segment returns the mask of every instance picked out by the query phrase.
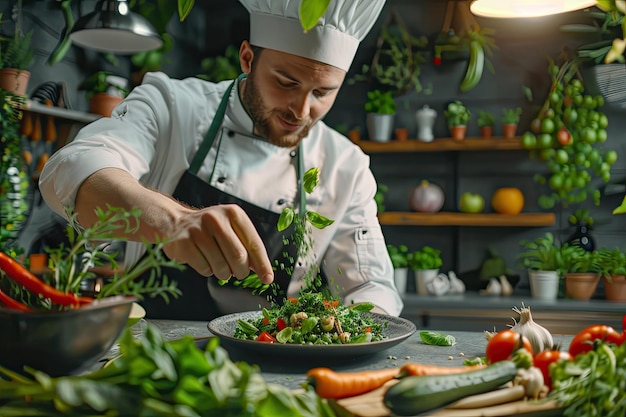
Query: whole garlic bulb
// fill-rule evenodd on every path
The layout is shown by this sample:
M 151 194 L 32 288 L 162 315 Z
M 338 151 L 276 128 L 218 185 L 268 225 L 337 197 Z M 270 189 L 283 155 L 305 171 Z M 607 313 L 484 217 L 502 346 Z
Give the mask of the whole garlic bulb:
M 514 325 L 509 325 L 511 329 L 525 336 L 529 341 L 532 347 L 534 354 L 536 354 L 546 349 L 552 349 L 554 342 L 551 333 L 544 327 L 538 324 L 533 320 L 530 308 L 525 306 L 522 303 L 522 308 L 514 307 L 513 310 L 520 315 L 519 322 L 515 321 Z

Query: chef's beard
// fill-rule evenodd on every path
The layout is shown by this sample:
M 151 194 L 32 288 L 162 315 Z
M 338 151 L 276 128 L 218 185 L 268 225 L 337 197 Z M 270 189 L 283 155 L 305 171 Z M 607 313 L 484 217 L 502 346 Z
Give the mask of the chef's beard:
M 270 143 L 277 146 L 290 148 L 296 146 L 308 135 L 312 122 L 307 119 L 301 129 L 294 133 L 280 134 L 276 132 L 272 132 L 272 126 L 269 120 L 279 117 L 289 123 L 302 125 L 302 120 L 294 118 L 292 112 L 283 112 L 277 109 L 268 110 L 256 85 L 255 80 L 254 71 L 251 71 L 246 79 L 242 97 L 242 101 L 253 122 L 254 129 L 254 133 L 264 138 Z

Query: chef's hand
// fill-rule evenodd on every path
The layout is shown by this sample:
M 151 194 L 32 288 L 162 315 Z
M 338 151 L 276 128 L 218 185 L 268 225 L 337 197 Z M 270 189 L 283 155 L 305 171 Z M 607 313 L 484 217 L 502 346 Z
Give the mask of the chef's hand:
M 238 205 L 224 204 L 209 207 L 197 210 L 193 209 L 187 209 L 182 216 L 179 216 L 174 225 L 174 235 L 167 238 L 168 242 L 163 249 L 166 255 L 171 259 L 183 264 L 187 264 L 202 275 L 207 276 L 213 275 L 219 279 L 228 279 L 233 276 L 241 280 L 248 276 L 250 270 L 256 272 L 263 283 L 272 283 L 274 276 L 272 267 L 264 244 L 248 216 Z

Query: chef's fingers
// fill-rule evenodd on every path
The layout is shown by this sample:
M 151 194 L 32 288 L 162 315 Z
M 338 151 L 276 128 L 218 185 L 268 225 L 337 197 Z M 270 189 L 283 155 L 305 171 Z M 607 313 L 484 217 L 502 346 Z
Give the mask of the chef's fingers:
M 163 249 L 166 255 L 172 260 L 181 264 L 185 264 L 192 268 L 201 275 L 208 277 L 213 275 L 213 272 L 207 260 L 198 246 L 189 240 L 185 239 L 186 240 L 176 240 L 164 245 Z
M 233 274 L 229 262 L 223 253 L 222 249 L 214 236 L 206 233 L 201 229 L 190 229 L 190 237 L 200 254 L 199 258 L 195 259 L 196 263 L 206 263 L 207 267 L 206 271 L 211 273 L 217 278 L 223 280 L 229 279 Z M 198 272 L 202 273 L 197 269 Z
M 232 255 L 236 258 L 241 260 L 235 265 L 231 264 L 231 268 L 237 278 L 242 279 L 249 275 L 249 270 L 253 270 L 259 277 L 262 282 L 268 284 L 273 281 L 274 275 L 270 259 L 269 259 L 265 245 L 252 222 L 245 212 L 241 211 L 237 211 L 231 221 L 232 226 L 238 237 L 238 242 L 243 245 L 243 253 Z M 237 246 L 235 245 L 230 245 L 229 250 Z

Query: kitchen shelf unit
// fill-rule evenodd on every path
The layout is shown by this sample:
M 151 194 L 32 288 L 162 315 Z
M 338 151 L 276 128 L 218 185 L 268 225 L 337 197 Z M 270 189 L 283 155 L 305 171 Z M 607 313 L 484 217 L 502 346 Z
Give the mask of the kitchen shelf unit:
M 555 224 L 556 218 L 555 213 L 521 213 L 517 215 L 507 215 L 495 213 L 471 213 L 449 212 L 426 213 L 408 212 L 383 212 L 378 215 L 380 223 L 384 225 L 429 226 L 467 226 L 490 227 L 534 227 L 551 226 Z M 494 137 L 486 138 L 468 137 L 461 141 L 450 138 L 439 138 L 429 142 L 425 142 L 413 139 L 402 141 L 379 142 L 369 141 L 361 141 L 357 142 L 363 151 L 370 154 L 380 153 L 435 152 L 490 151 L 513 151 L 525 149 L 519 137 L 513 138 Z

